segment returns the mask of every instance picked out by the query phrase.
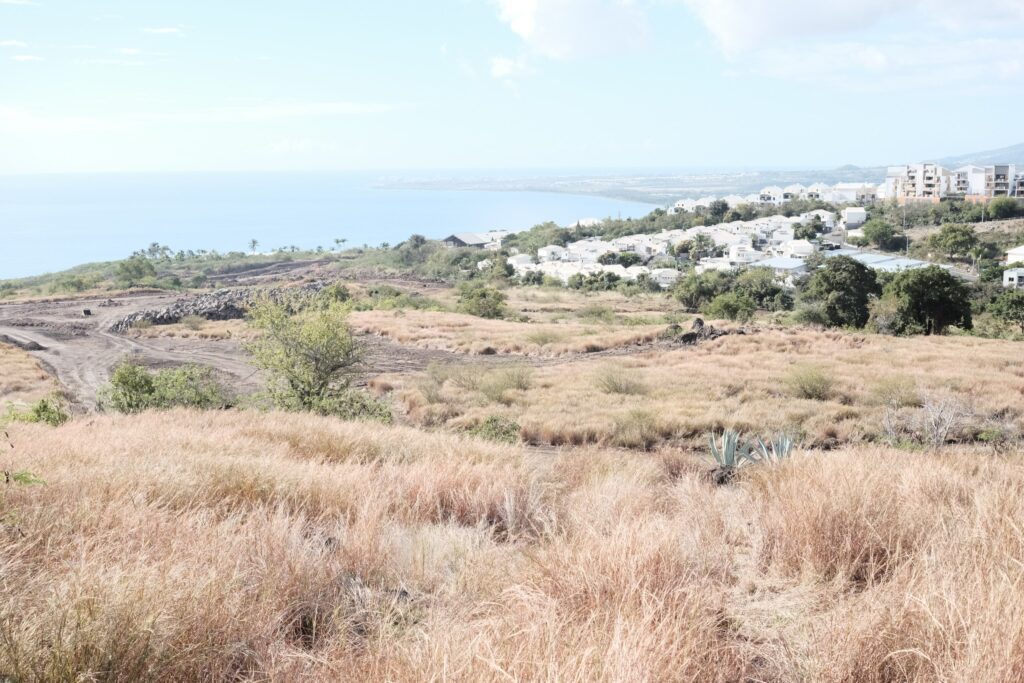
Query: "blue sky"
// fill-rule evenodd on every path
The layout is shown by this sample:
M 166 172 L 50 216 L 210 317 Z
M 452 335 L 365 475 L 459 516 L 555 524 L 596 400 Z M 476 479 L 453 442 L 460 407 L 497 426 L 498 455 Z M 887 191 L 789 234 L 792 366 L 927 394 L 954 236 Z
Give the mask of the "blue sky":
M 808 0 L 385 0 L 366 2 L 309 0 L 0 0 L 0 173 L 140 171 L 499 168 L 805 167 L 914 161 L 1024 142 L 1024 0 L 919 0 L 830 3 Z

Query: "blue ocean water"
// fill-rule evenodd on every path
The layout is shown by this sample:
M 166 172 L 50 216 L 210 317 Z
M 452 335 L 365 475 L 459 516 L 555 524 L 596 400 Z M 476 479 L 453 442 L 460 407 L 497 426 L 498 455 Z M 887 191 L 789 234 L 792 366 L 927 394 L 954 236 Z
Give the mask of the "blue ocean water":
M 338 173 L 222 173 L 212 174 L 53 175 L 0 177 L 0 280 L 57 271 L 83 263 L 121 258 L 156 241 L 177 249 L 247 251 L 249 239 L 259 240 L 261 251 L 289 245 L 332 248 L 335 238 L 345 238 L 348 246 L 399 242 L 415 232 L 437 239 L 453 232 L 525 228 L 549 220 L 565 225 L 582 218 L 639 217 L 653 209 L 652 205 L 597 197 L 550 193 L 388 189 L 380 185 L 380 178 L 364 174 Z

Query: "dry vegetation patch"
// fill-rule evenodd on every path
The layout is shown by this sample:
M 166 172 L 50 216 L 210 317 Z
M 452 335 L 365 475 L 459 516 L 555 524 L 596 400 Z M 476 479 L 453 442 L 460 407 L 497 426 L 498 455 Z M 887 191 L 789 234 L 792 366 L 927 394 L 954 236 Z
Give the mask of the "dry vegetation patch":
M 397 388 L 411 421 L 460 428 L 497 411 L 520 424 L 526 441 L 551 445 L 630 442 L 645 444 L 676 440 L 704 442 L 708 433 L 726 428 L 763 435 L 784 430 L 815 446 L 834 447 L 843 443 L 904 439 L 931 445 L 927 412 L 952 399 L 963 411 L 962 418 L 946 436 L 949 440 L 968 440 L 991 429 L 1018 434 L 1024 426 L 1024 373 L 1019 346 L 1011 342 L 963 337 L 897 338 L 804 330 L 762 330 L 758 334 L 727 337 L 676 350 L 644 352 L 611 359 L 584 359 L 536 368 L 530 387 L 516 393 L 512 402 L 485 401 L 477 390 L 449 380 L 427 401 L 413 377 L 387 377 L 388 384 Z M 623 432 L 646 435 L 622 439 Z M 898 423 L 889 430 L 884 425 L 887 419 Z M 434 406 L 428 411 L 420 410 L 426 402 Z
M 14 346 L 0 343 L 0 413 L 7 404 L 24 404 L 36 401 L 54 392 L 56 384 L 51 376 L 41 367 L 39 363 L 26 352 Z
M 1024 623 L 1024 532 L 1024 467 L 1019 455 L 1001 459 L 974 452 L 915 456 L 881 447 L 798 454 L 780 466 L 745 470 L 730 486 L 715 487 L 702 472 L 709 466 L 686 458 L 588 450 L 542 453 L 460 437 L 296 415 L 177 411 L 129 417 L 98 417 L 53 428 L 15 424 L 11 464 L 32 471 L 48 483 L 0 489 L 0 672 L 15 680 L 483 680 L 884 681 L 897 679 L 1014 681 L 1020 678 L 1024 633 L 1008 625 Z
M 399 343 L 428 348 L 475 354 L 511 354 L 552 356 L 599 351 L 607 349 L 651 342 L 663 331 L 664 325 L 626 325 L 598 322 L 591 324 L 579 322 L 549 323 L 531 323 L 484 319 L 462 314 L 431 311 L 362 311 L 352 313 L 349 318 L 354 330 L 361 333 L 385 336 Z

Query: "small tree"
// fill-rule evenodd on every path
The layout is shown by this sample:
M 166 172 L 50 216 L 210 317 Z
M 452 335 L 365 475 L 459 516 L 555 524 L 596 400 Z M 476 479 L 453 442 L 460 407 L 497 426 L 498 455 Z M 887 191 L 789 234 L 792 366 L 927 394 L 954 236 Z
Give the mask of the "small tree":
M 904 333 L 917 328 L 927 334 L 942 334 L 950 325 L 958 325 L 968 330 L 973 327 L 969 290 L 962 281 L 941 267 L 931 266 L 924 268 L 906 271 L 897 274 L 885 289 L 885 295 L 896 304 L 895 332 Z
M 864 327 L 869 317 L 869 304 L 872 297 L 879 295 L 881 291 L 874 271 L 866 266 L 846 256 L 838 256 L 830 259 L 811 276 L 804 291 L 804 296 L 807 300 L 820 303 L 828 326 L 833 327 Z
M 246 346 L 256 365 L 270 376 L 270 393 L 276 405 L 284 409 L 322 411 L 325 405 L 349 388 L 351 370 L 359 358 L 358 349 L 347 323 L 347 309 L 340 304 L 308 309 L 293 315 L 282 305 L 266 300 L 253 306 L 249 313 L 249 321 L 262 335 Z
M 935 234 L 930 238 L 930 242 L 933 247 L 942 251 L 950 259 L 960 256 L 967 256 L 978 243 L 978 238 L 974 230 L 971 226 L 963 224 L 946 224 Z
M 873 219 L 866 222 L 862 228 L 865 238 L 872 244 L 879 248 L 887 248 L 891 243 L 896 234 L 894 229 L 890 224 L 883 220 L 877 219 Z
M 134 256 L 130 258 L 120 261 L 115 268 L 115 277 L 119 284 L 127 288 L 136 286 L 146 279 L 156 277 L 156 272 L 155 267 L 148 259 L 143 256 Z
M 255 254 L 259 245 L 259 244 L 258 240 L 254 239 L 249 240 L 249 245 L 250 251 L 254 254 Z
M 989 310 L 996 318 L 1005 322 L 1019 327 L 1021 334 L 1024 334 L 1024 291 L 1020 290 L 1010 290 L 1001 295 L 989 305 Z

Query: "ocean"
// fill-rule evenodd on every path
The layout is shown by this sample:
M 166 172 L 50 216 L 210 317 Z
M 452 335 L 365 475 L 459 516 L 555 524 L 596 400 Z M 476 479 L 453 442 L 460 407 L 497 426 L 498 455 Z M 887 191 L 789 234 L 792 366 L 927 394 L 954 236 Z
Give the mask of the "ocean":
M 436 239 L 455 232 L 526 228 L 550 220 L 564 226 L 582 218 L 641 217 L 656 207 L 652 204 L 573 194 L 513 191 L 387 189 L 381 176 L 347 173 L 195 173 L 191 174 L 137 174 L 0 176 L 0 280 L 59 271 L 79 264 L 123 258 L 155 242 L 179 249 L 247 251 L 250 239 L 257 239 L 261 252 L 292 244 L 302 248 L 333 247 L 335 238 L 347 239 L 346 247 L 400 242 L 415 232 Z

